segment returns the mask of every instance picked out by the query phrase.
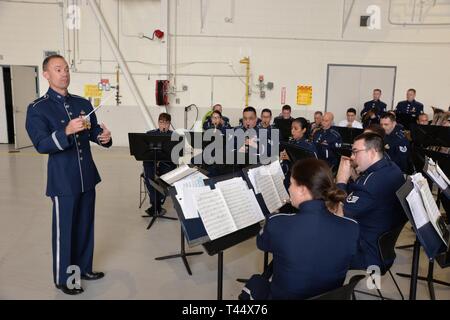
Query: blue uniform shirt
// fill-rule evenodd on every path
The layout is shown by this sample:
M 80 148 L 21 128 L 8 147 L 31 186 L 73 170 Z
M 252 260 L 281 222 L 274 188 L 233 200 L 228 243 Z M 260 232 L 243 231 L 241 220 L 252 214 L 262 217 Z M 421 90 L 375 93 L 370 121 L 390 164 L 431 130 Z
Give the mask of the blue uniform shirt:
M 316 146 L 318 152 L 317 154 L 318 158 L 326 161 L 330 166 L 334 166 L 338 165 L 339 158 L 335 150 L 341 146 L 342 140 L 341 135 L 337 131 L 332 128 L 325 130 L 326 129 L 321 129 L 316 132 L 313 137 L 313 142 Z
M 397 105 L 395 111 L 396 114 L 408 114 L 417 116 L 422 113 L 423 113 L 423 108 L 424 108 L 423 104 L 415 100 L 411 102 L 410 102 L 406 100 L 404 101 L 399 101 Z
M 27 110 L 26 129 L 34 146 L 39 153 L 49 154 L 48 162 L 47 196 L 63 196 L 76 195 L 94 189 L 96 184 L 101 180 L 91 154 L 90 141 L 101 145 L 97 138 L 102 132 L 102 128 L 98 125 L 95 113 L 92 113 L 89 117 L 91 128 L 69 136 L 65 135 L 65 129 L 69 121 L 78 117 L 83 114 L 87 115 L 93 108 L 89 101 L 81 97 L 70 94 L 62 96 L 50 87 L 46 94 L 30 104 Z M 112 144 L 112 139 L 108 144 L 102 145 L 109 148 Z
M 202 126 L 205 131 L 213 127 L 212 124 L 211 120 L 211 116 L 208 116 Z M 223 126 L 226 130 L 227 129 L 231 128 L 229 118 L 225 116 L 222 116 L 223 122 L 224 122 Z
M 344 204 L 344 212 L 345 216 L 353 219 L 359 223 L 360 229 L 360 237 L 358 254 L 352 264 L 352 268 L 360 268 L 364 269 L 370 265 L 375 265 L 382 266 L 380 256 L 378 250 L 378 238 L 384 233 L 406 221 L 406 217 L 401 207 L 396 195 L 396 191 L 402 186 L 405 180 L 402 173 L 396 164 L 387 159 L 383 158 L 368 168 L 365 172 L 360 175 L 356 181 L 348 184 L 338 184 L 339 187 L 347 192 L 348 196 Z
M 353 220 L 337 216 L 328 211 L 323 200 L 309 200 L 300 205 L 297 214 L 277 214 L 270 216 L 261 233 L 257 237 L 257 245 L 259 249 L 273 253 L 273 275 L 271 285 L 271 295 L 273 299 L 302 299 L 314 296 L 339 287 L 343 284 L 353 255 L 356 254 L 359 232 L 358 224 Z
M 386 107 L 387 107 L 386 103 L 383 102 L 379 100 L 372 100 L 364 103 L 364 107 L 360 114 L 362 118 L 366 113 L 372 109 L 375 109 L 376 112 L 375 113 L 377 118 L 379 119 L 386 111 Z
M 392 161 L 396 163 L 401 170 L 405 173 L 409 173 L 409 164 L 410 162 L 409 157 L 409 153 L 410 145 L 402 130 L 400 130 L 398 126 L 388 135 L 386 134 L 384 139 L 385 143 L 385 149 L 386 153 Z

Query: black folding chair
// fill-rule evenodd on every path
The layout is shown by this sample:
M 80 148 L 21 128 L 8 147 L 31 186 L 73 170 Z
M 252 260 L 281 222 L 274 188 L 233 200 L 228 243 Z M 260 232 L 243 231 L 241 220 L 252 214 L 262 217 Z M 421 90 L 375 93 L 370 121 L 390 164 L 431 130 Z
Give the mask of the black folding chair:
M 392 279 L 400 295 L 402 300 L 404 300 L 404 297 L 398 284 L 390 270 L 391 266 L 385 263 L 389 261 L 394 261 L 396 257 L 395 248 L 396 243 L 400 234 L 404 227 L 405 223 L 403 223 L 389 231 L 386 232 L 379 237 L 378 242 L 378 248 L 380 255 L 381 260 L 383 265 L 378 267 L 380 267 L 381 277 L 388 273 Z M 356 290 L 354 291 L 356 292 L 372 296 L 379 297 L 383 300 L 388 299 L 383 296 L 379 288 L 377 286 L 376 289 L 379 295 L 372 294 L 367 292 Z M 375 284 L 375 280 L 372 272 L 369 276 L 371 277 L 373 283 Z
M 365 275 L 355 275 L 350 279 L 348 283 L 339 288 L 335 289 L 314 297 L 307 299 L 310 300 L 352 300 L 350 299 L 355 296 L 353 294 L 355 286 L 360 282 L 358 281 L 360 281 L 365 278 Z

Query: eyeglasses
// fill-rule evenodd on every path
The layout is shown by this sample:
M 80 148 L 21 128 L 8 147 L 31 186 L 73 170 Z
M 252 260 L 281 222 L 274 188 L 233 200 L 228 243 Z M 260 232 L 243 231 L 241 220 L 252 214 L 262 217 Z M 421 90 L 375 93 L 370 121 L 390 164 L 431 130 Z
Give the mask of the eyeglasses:
M 367 149 L 361 149 L 359 150 L 352 150 L 351 153 L 353 156 L 356 156 L 358 152 L 365 151 L 367 151 Z

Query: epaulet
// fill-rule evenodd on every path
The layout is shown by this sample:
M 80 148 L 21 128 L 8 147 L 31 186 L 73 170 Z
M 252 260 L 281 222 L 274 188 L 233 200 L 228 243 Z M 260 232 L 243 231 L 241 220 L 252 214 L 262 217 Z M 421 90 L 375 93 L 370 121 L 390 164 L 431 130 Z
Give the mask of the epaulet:
M 339 132 L 332 128 L 330 128 L 330 132 L 334 134 L 335 136 L 340 137 L 340 136 Z
M 34 107 L 40 103 L 40 102 L 45 101 L 49 98 L 48 94 L 45 94 L 45 95 L 33 101 L 30 105 L 33 107 Z
M 364 180 L 363 185 L 367 185 L 366 184 L 369 179 L 374 173 L 375 172 L 371 172 Z
M 395 134 L 397 137 L 402 139 L 406 137 L 405 136 L 403 132 L 404 131 L 399 130 L 395 132 Z
M 87 101 L 89 100 L 84 97 L 78 95 L 70 94 L 70 96 L 76 98 L 81 99 Z

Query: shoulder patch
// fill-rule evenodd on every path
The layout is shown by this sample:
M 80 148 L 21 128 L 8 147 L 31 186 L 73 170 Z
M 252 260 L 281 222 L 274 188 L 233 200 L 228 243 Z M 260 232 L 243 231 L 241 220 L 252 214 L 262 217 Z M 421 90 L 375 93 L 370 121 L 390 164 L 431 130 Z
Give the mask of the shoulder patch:
M 32 107 L 34 107 L 40 103 L 41 102 L 45 101 L 50 97 L 47 94 L 37 99 L 31 103 Z
M 356 203 L 359 199 L 359 197 L 358 196 L 354 196 L 353 193 L 349 193 L 351 194 L 347 197 L 346 202 L 349 203 Z

